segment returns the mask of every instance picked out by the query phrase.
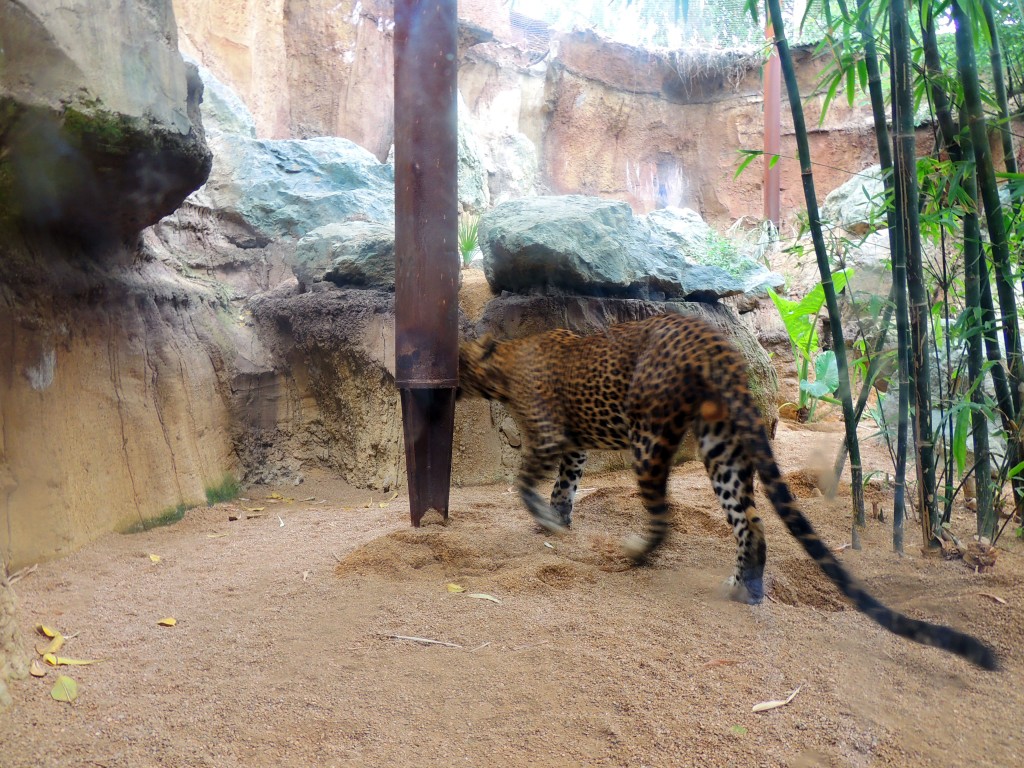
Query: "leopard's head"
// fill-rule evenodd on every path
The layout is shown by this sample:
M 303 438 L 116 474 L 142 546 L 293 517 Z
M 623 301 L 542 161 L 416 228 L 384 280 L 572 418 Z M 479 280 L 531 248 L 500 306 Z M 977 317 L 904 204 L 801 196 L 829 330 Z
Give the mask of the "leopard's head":
M 490 334 L 486 334 L 477 339 L 464 342 L 460 345 L 459 356 L 459 385 L 456 397 L 471 396 L 502 400 L 507 394 L 507 375 L 502 366 L 502 351 L 503 343 L 498 341 Z

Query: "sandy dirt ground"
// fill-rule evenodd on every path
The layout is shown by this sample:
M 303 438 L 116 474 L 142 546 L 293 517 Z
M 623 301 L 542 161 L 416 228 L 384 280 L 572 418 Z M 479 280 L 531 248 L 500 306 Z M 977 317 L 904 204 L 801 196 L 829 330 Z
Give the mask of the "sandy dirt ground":
M 950 655 L 893 637 L 848 607 L 769 513 L 769 599 L 755 607 L 730 602 L 721 586 L 733 562 L 734 546 L 700 466 L 691 462 L 673 474 L 674 533 L 651 567 L 624 570 L 615 543 L 645 522 L 629 473 L 585 477 L 573 532 L 557 538 L 536 533 L 514 494 L 505 486 L 453 489 L 450 524 L 409 528 L 406 498 L 385 499 L 317 477 L 298 487 L 249 490 L 246 500 L 190 511 L 181 523 L 139 534 L 106 536 L 69 558 L 44 564 L 16 584 L 26 642 L 39 642 L 33 627 L 43 622 L 71 636 L 61 655 L 103 662 L 70 670 L 81 690 L 71 706 L 49 698 L 56 672 L 14 683 L 15 706 L 0 716 L 0 767 L 93 766 L 740 766 L 1012 766 L 1024 759 L 1019 713 L 1024 710 L 1024 546 L 1007 535 L 994 570 L 977 575 L 962 562 L 922 557 L 917 528 L 908 522 L 906 557 L 891 554 L 888 523 L 869 522 L 862 551 L 843 550 L 840 557 L 880 598 L 914 616 L 947 623 L 981 636 L 1002 653 L 1003 671 L 987 674 Z M 805 479 L 840 442 L 839 425 L 781 425 L 775 446 L 803 507 L 828 542 L 836 548 L 849 541 L 847 503 L 825 499 Z M 758 702 L 784 697 L 800 687 L 788 707 L 753 713 Z M 955 518 L 956 530 L 969 537 L 973 522 L 964 513 Z M 885 490 L 868 490 L 891 513 Z M 451 644 L 423 644 L 395 637 L 414 636 Z M 449 593 L 448 583 L 460 584 L 468 593 Z M 177 626 L 157 626 L 170 615 Z

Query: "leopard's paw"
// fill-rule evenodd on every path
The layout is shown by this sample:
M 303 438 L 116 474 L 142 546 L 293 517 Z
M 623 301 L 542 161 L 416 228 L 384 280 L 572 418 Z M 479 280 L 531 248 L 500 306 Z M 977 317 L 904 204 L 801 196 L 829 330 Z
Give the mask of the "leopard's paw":
M 634 534 L 622 540 L 621 545 L 622 553 L 636 565 L 644 564 L 647 560 L 649 553 L 649 546 L 646 538 L 640 535 Z

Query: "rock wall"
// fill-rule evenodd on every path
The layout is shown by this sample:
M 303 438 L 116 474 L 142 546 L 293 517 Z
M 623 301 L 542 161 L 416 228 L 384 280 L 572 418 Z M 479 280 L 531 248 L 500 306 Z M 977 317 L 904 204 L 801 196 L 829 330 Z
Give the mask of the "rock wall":
M 200 292 L 155 261 L 91 269 L 68 263 L 66 246 L 36 242 L 6 247 L 0 253 L 0 395 L 0 555 L 15 568 L 37 559 L 67 554 L 106 531 L 127 529 L 171 510 L 206 502 L 205 488 L 221 484 L 226 474 L 239 472 L 232 440 L 230 403 L 221 346 L 230 317 L 215 291 Z
M 693 208 L 712 224 L 727 225 L 743 215 L 762 215 L 761 172 L 756 164 L 735 180 L 739 148 L 762 149 L 763 103 L 759 57 L 654 53 L 604 40 L 588 32 L 552 33 L 550 46 L 526 43 L 509 22 L 509 5 L 498 0 L 461 2 L 460 90 L 481 134 L 491 143 L 491 174 L 502 172 L 502 149 L 511 137 L 526 136 L 539 156 L 540 188 L 558 194 L 588 194 L 628 201 L 639 214 L 664 205 Z M 257 3 L 248 0 L 175 0 L 183 48 L 236 90 L 253 112 L 260 137 L 340 136 L 351 139 L 384 160 L 392 140 L 392 48 L 393 4 L 387 0 L 300 0 Z M 794 51 L 811 135 L 817 189 L 823 195 L 872 162 L 876 154 L 869 111 L 862 104 L 850 109 L 841 98 L 834 101 L 822 126 L 817 123 L 823 94 L 811 96 L 823 63 L 801 49 Z M 787 214 L 802 208 L 803 197 L 788 104 L 782 95 L 782 207 Z
M 138 245 L 138 231 L 178 208 L 185 196 L 205 181 L 211 162 L 198 113 L 202 84 L 178 54 L 176 27 L 168 0 L 145 0 L 130 5 L 109 0 L 0 0 L 0 561 L 14 568 L 36 559 L 65 554 L 108 530 L 128 527 L 205 499 L 205 490 L 238 469 L 232 438 L 224 349 L 230 346 L 232 320 L 223 285 L 188 277 L 184 265 L 166 263 Z

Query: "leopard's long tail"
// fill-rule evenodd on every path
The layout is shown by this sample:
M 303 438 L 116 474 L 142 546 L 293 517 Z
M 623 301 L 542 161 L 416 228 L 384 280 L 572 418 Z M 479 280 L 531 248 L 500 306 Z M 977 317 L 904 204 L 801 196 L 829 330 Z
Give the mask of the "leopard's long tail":
M 894 634 L 922 644 L 936 647 L 954 653 L 987 670 L 998 670 L 999 662 L 994 650 L 974 637 L 949 627 L 911 618 L 888 607 L 864 590 L 836 559 L 798 508 L 788 487 L 782 478 L 773 454 L 764 424 L 749 393 L 745 392 L 733 414 L 736 429 L 747 436 L 748 452 L 770 502 L 788 529 L 827 576 L 857 609 Z

